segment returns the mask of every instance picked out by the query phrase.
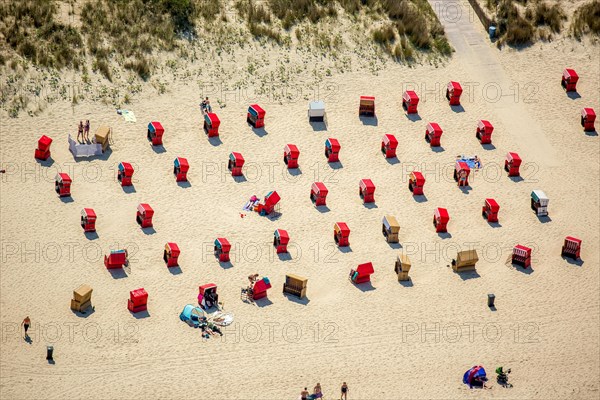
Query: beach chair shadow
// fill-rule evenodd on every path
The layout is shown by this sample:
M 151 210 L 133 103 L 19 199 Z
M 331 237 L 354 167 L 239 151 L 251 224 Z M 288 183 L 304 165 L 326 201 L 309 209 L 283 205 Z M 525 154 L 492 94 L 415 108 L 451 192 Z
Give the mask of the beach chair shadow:
M 138 319 L 142 319 L 150 317 L 150 315 L 148 311 L 147 310 L 139 312 L 135 313 L 134 313 L 130 311 L 130 313 L 134 318 Z
M 96 231 L 92 232 L 84 232 L 85 237 L 89 240 L 94 240 L 99 238 L 99 236 Z
M 216 147 L 222 144 L 222 142 L 219 136 L 215 136 L 217 137 L 209 137 L 208 140 L 211 145 Z
M 585 263 L 584 262 L 582 259 L 574 259 L 570 257 L 562 256 L 563 260 L 572 265 L 581 266 Z
M 321 213 L 326 213 L 330 211 L 329 207 L 325 205 L 321 206 L 315 206 L 316 209 Z
M 366 116 L 360 115 L 359 118 L 361 122 L 364 126 L 378 126 L 378 119 L 376 115 L 372 116 Z
M 444 147 L 442 146 L 432 146 L 434 147 L 430 147 L 432 152 L 436 153 L 440 153 L 445 151 Z
M 41 166 L 45 167 L 49 167 L 53 165 L 54 163 L 54 161 L 52 157 L 50 156 L 49 158 L 45 160 L 35 159 L 38 163 Z
M 472 189 L 473 188 L 469 185 L 465 185 L 467 186 L 459 186 L 459 188 L 463 194 L 469 194 L 469 193 Z
M 393 249 L 401 249 L 402 247 L 403 246 L 399 243 L 393 243 L 387 242 L 388 246 Z
M 246 177 L 243 175 L 239 176 L 232 176 L 233 180 L 237 183 L 242 183 L 247 181 Z
M 352 252 L 352 250 L 351 246 L 342 246 L 338 248 L 341 253 L 348 253 Z
M 442 239 L 447 239 L 452 238 L 452 235 L 448 232 L 438 232 L 438 236 Z
M 329 166 L 333 169 L 339 169 L 343 168 L 343 165 L 341 161 L 337 161 L 339 162 L 333 162 L 329 163 Z
M 593 130 L 595 131 L 585 131 L 585 133 L 586 135 L 591 137 L 594 136 L 598 136 L 598 134 L 597 130 Z
M 151 147 L 153 151 L 157 154 L 161 154 L 166 152 L 166 148 L 162 145 L 154 145 L 150 144 Z
M 186 189 L 184 188 L 188 188 L 192 186 L 191 182 L 187 181 L 181 181 L 176 184 L 181 188 Z
M 267 131 L 263 128 L 254 128 L 253 126 L 252 130 L 254 134 L 260 138 L 264 137 L 264 136 L 268 135 L 268 131 Z
M 406 112 L 405 117 L 412 122 L 414 122 L 421 121 L 422 119 L 419 114 L 407 114 Z
M 66 204 L 74 202 L 72 195 L 71 196 L 65 197 L 59 197 L 62 202 Z
M 91 306 L 85 311 L 81 312 L 73 310 L 71 310 L 74 315 L 81 318 L 87 318 L 95 312 L 95 307 Z
M 509 179 L 510 179 L 514 182 L 521 182 L 525 180 L 519 175 L 520 176 L 510 176 Z
M 488 225 L 493 228 L 500 228 L 503 226 L 498 222 L 489 222 L 488 220 Z
M 286 293 L 284 293 L 284 297 L 285 297 L 290 301 L 299 304 L 303 305 L 307 305 L 310 301 L 311 300 L 306 297 L 301 299 L 296 296 Z
M 426 195 L 414 195 L 412 196 L 414 200 L 415 201 L 418 203 L 422 203 L 428 201 Z
M 182 273 L 183 272 L 180 266 L 172 266 L 174 267 L 169 267 L 167 268 L 169 272 L 173 275 L 178 275 Z
M 572 91 L 570 92 L 566 92 L 567 96 L 572 100 L 580 99 L 581 97 L 581 95 L 576 91 Z
M 400 160 L 396 157 L 392 157 L 394 158 L 386 158 L 386 161 L 391 165 L 395 165 L 400 163 Z
M 351 283 L 355 284 L 353 285 L 363 292 L 365 292 L 372 291 L 376 289 L 372 284 L 370 281 L 368 282 L 366 282 L 357 284 L 353 282 Z
M 414 285 L 414 284 L 411 277 L 410 276 L 408 281 L 399 281 L 399 284 L 405 287 L 413 287 Z
M 363 206 L 368 209 L 374 209 L 378 208 L 377 204 L 374 202 L 370 202 L 372 203 L 364 203 Z
M 280 261 L 288 261 L 292 260 L 291 254 L 289 253 L 277 253 L 277 255 Z
M 233 264 L 229 261 L 225 262 L 219 262 L 219 264 L 221 268 L 226 270 L 232 268 L 233 266 Z
M 302 174 L 302 171 L 300 167 L 296 168 L 287 170 L 290 175 L 294 176 L 298 176 Z
M 512 266 L 514 269 L 522 273 L 527 275 L 531 275 L 534 271 L 533 267 L 530 264 L 530 266 L 526 268 L 521 266 L 522 265 L 514 264 L 513 262 Z
M 538 219 L 540 223 L 544 223 L 543 224 L 551 222 L 553 220 L 548 216 L 537 216 Z
M 325 121 L 321 122 L 322 121 L 309 121 L 310 124 L 314 132 L 315 131 L 326 131 L 327 129 L 327 125 Z
M 123 186 L 122 188 L 123 192 L 127 194 L 136 193 L 136 190 L 134 185 L 129 185 L 131 186 Z
M 149 227 L 147 228 L 142 228 L 142 232 L 146 235 L 152 235 L 156 233 L 156 229 L 155 231 L 154 227 Z
M 262 308 L 273 304 L 271 300 L 267 297 L 264 297 L 264 298 L 256 300 L 254 302 L 257 306 Z
M 479 273 L 475 270 L 474 271 L 470 271 L 456 272 L 457 275 L 464 281 L 472 279 L 475 279 L 480 277 Z
M 113 279 L 120 279 L 128 277 L 128 276 L 124 269 L 122 268 L 111 268 L 113 269 L 108 269 L 108 270 L 111 275 Z
M 482 148 L 487 151 L 495 150 L 496 148 L 493 144 L 489 143 L 491 144 L 482 144 Z
M 451 105 L 450 107 L 452 111 L 456 113 L 460 113 L 465 112 L 465 110 L 463 106 L 461 105 Z
M 266 217 L 271 221 L 275 221 L 279 219 L 283 213 L 275 211 L 273 212 Z

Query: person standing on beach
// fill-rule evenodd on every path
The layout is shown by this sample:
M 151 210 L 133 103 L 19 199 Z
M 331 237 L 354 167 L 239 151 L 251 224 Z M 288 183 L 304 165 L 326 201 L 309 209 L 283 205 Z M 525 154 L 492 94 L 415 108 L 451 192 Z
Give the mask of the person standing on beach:
M 340 400 L 347 400 L 348 386 L 345 381 L 342 385 L 341 388 L 341 395 Z
M 23 320 L 21 325 L 24 327 L 24 330 L 25 336 L 23 337 L 27 338 L 28 336 L 27 332 L 31 324 L 31 321 L 28 315 L 24 320 Z
M 78 128 L 77 142 L 78 141 L 79 143 L 79 139 L 81 135 L 82 139 L 84 138 L 83 135 L 83 121 L 80 121 Z
M 320 383 L 317 383 L 314 389 L 313 399 L 317 399 L 322 398 L 323 394 L 322 393 L 322 389 Z
M 306 386 L 302 392 L 301 390 L 301 400 L 307 400 L 309 395 L 309 393 L 307 389 L 307 387 Z
M 87 119 L 84 128 L 84 139 L 85 141 L 89 141 L 90 122 L 89 120 L 88 120 Z

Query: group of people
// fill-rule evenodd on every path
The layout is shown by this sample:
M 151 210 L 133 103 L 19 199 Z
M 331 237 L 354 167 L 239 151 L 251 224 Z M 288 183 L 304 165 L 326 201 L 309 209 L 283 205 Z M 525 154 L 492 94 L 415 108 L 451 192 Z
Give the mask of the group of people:
M 210 336 L 217 335 L 223 336 L 222 332 L 218 326 L 212 322 L 207 320 L 207 318 L 203 316 L 200 321 L 199 326 L 201 328 L 202 332 L 202 337 L 206 339 L 210 338 Z
M 320 383 L 317 383 L 313 390 L 313 394 L 309 394 L 307 387 L 302 390 L 300 396 L 300 400 L 312 400 L 319 399 L 323 397 L 322 389 Z M 340 400 L 347 400 L 347 394 L 349 390 L 346 382 L 343 382 L 341 389 L 341 393 Z
M 86 120 L 85 125 L 81 120 L 78 126 L 78 132 L 77 139 L 78 143 L 81 135 L 82 140 L 86 142 L 89 142 L 90 122 L 89 120 Z

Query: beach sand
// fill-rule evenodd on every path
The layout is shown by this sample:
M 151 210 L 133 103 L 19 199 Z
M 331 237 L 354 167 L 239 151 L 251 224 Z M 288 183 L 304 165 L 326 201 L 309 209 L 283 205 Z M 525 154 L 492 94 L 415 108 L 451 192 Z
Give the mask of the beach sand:
M 302 388 L 320 382 L 328 399 L 337 397 L 342 381 L 348 382 L 351 398 L 462 398 L 483 395 L 464 386 L 461 375 L 473 365 L 484 365 L 493 385 L 484 395 L 501 398 L 597 398 L 599 387 L 599 136 L 584 133 L 578 118 L 584 106 L 600 110 L 600 59 L 597 46 L 565 39 L 535 45 L 525 51 L 499 50 L 485 41 L 485 33 L 476 20 L 472 25 L 474 44 L 460 49 L 445 65 L 388 66 L 376 75 L 363 72 L 335 74 L 320 83 L 318 93 L 303 80 L 289 82 L 293 99 L 281 102 L 246 95 L 244 91 L 207 92 L 221 121 L 219 140 L 209 140 L 202 130 L 199 86 L 183 81 L 161 96 L 148 92 L 125 108 L 135 112 L 137 123 L 127 123 L 109 106 L 92 102 L 51 104 L 39 117 L 2 118 L 0 141 L 1 166 L 8 171 L 1 178 L 1 305 L 2 339 L 0 391 L 3 398 L 176 398 L 192 396 L 217 399 L 295 399 Z M 199 284 L 216 283 L 226 311 L 236 316 L 223 338 L 202 339 L 200 332 L 179 321 L 178 315 L 186 304 L 195 304 Z M 114 128 L 114 142 L 103 158 L 74 160 L 66 141 L 81 119 Z M 262 197 L 273 189 L 281 195 L 281 215 L 273 220 L 241 209 L 251 195 Z M 479 155 L 485 167 L 471 173 L 469 190 L 460 190 L 452 178 L 456 155 Z M 240 290 L 255 271 L 273 283 L 267 299 L 252 305 L 240 301 Z M 95 312 L 81 317 L 68 309 L 72 291 L 83 282 L 92 286 Z M 457 251 L 472 248 L 480 253 L 476 273 L 455 274 L 449 266 Z M 308 277 L 307 299 L 298 302 L 280 292 L 287 272 Z M 102 257 L 115 248 L 128 248 L 131 262 L 125 271 L 112 274 L 104 267 Z M 127 310 L 128 291 L 142 287 L 149 293 L 148 315 L 140 319 Z M 421 96 L 418 117 L 407 117 L 401 106 L 402 92 L 410 82 Z M 381 232 L 381 220 L 387 214 L 395 216 L 401 225 L 399 246 L 386 244 Z M 533 248 L 532 268 L 525 270 L 510 265 L 511 248 L 519 243 Z M 308 99 L 323 98 L 327 111 L 327 129 L 307 121 Z M 350 269 L 369 260 L 375 266 L 371 284 L 355 286 L 347 279 Z M 561 259 L 560 249 L 567 234 L 583 239 L 581 262 Z M 246 123 L 247 106 L 256 101 L 267 111 L 265 131 L 254 131 Z M 272 251 L 273 230 L 286 229 L 291 236 L 290 259 L 281 259 Z M 530 208 L 530 192 L 540 188 L 550 197 L 549 218 L 538 218 Z M 98 213 L 97 237 L 86 238 L 79 224 L 79 212 L 89 206 Z M 135 221 L 136 205 L 147 202 L 155 209 L 154 230 L 143 232 Z M 522 179 L 510 179 L 502 169 L 506 152 L 515 150 L 523 158 Z M 569 98 L 559 84 L 564 67 L 575 68 L 580 76 L 577 98 Z M 220 265 L 211 252 L 216 237 L 226 237 L 233 245 L 231 265 Z M 54 190 L 54 176 L 60 169 L 73 177 L 71 200 L 59 199 Z M 444 95 L 448 80 L 463 82 L 462 110 L 449 108 Z M 170 272 L 161 258 L 165 242 L 176 242 L 181 249 L 180 268 Z M 146 139 L 146 124 L 156 119 L 165 127 L 164 148 L 152 148 Z M 235 181 L 225 167 L 230 151 L 240 151 L 245 158 L 244 179 Z M 415 168 L 426 175 L 425 197 L 415 199 L 408 190 L 408 173 Z M 478 119 L 487 119 L 494 125 L 493 146 L 482 147 L 474 136 Z M 338 249 L 333 242 L 333 224 L 344 220 L 351 228 L 350 249 Z M 399 283 L 393 265 L 401 250 L 412 259 L 411 281 Z M 327 209 L 316 209 L 309 199 L 310 185 L 321 180 L 328 188 Z M 52 136 L 52 162 L 37 162 L 32 155 L 40 135 Z M 116 180 L 117 164 L 130 161 L 135 169 L 133 189 L 124 190 Z M 433 150 L 424 140 L 425 126 L 430 120 L 443 127 L 442 148 Z M 390 132 L 399 140 L 398 160 L 385 160 L 380 151 L 381 137 Z M 290 142 L 300 147 L 300 170 L 287 171 L 283 162 L 283 147 Z M 359 95 L 375 95 L 377 119 L 357 118 Z M 340 165 L 329 165 L 324 158 L 324 141 L 330 136 L 341 141 Z M 185 157 L 190 162 L 189 184 L 177 185 L 172 173 L 174 158 Z M 499 225 L 488 224 L 481 216 L 481 207 L 488 196 L 500 203 Z M 376 184 L 375 205 L 363 206 L 358 194 L 359 180 L 369 178 Z M 447 235 L 437 235 L 431 222 L 436 207 L 447 207 L 450 217 Z M 512 367 L 512 390 L 493 382 L 496 366 Z M 31 343 L 23 341 L 18 326 L 26 314 L 32 318 Z M 45 345 L 54 345 L 54 366 L 45 361 Z M 496 311 L 486 306 L 488 292 L 496 295 Z M 220 107 L 215 98 L 225 99 L 226 107 Z M 487 58 L 478 58 L 477 45 Z

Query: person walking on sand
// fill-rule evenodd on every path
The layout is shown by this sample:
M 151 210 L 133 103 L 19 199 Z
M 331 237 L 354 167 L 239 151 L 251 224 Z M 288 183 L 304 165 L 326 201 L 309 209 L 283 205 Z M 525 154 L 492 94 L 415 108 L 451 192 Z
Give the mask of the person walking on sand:
M 89 120 L 88 120 L 87 119 L 84 128 L 84 133 L 85 141 L 89 141 L 90 122 Z
M 84 129 L 83 125 L 83 121 L 80 121 L 78 128 L 78 130 L 77 141 L 79 142 L 80 135 L 81 136 L 83 140 L 84 138 L 83 133 Z
M 341 388 L 341 395 L 340 400 L 347 400 L 348 386 L 345 381 L 342 385 Z
M 23 337 L 27 338 L 28 337 L 28 333 L 27 332 L 31 324 L 31 321 L 28 315 L 24 320 L 23 320 L 21 325 L 25 328 L 24 329 L 25 336 Z

